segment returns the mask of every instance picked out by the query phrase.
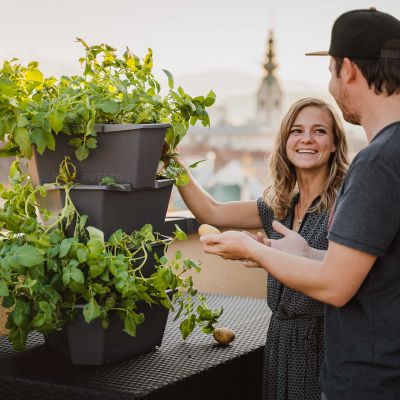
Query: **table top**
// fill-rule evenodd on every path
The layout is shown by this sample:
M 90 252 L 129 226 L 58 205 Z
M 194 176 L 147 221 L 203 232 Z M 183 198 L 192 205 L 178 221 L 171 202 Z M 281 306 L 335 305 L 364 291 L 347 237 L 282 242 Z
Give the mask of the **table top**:
M 161 347 L 151 353 L 135 356 L 126 360 L 99 367 L 70 366 L 57 355 L 48 350 L 41 335 L 34 333 L 29 337 L 28 349 L 20 353 L 13 351 L 5 337 L 0 338 L 0 378 L 1 386 L 11 388 L 16 392 L 18 386 L 18 397 L 0 395 L 2 399 L 20 399 L 25 390 L 32 395 L 26 398 L 35 398 L 32 394 L 35 390 L 38 394 L 40 387 L 45 387 L 50 399 L 51 390 L 62 387 L 64 391 L 71 391 L 71 396 L 66 398 L 95 398 L 89 395 L 99 394 L 96 398 L 119 399 L 145 398 L 150 393 L 163 387 L 192 377 L 212 368 L 239 358 L 246 354 L 259 350 L 264 345 L 271 312 L 268 308 L 265 300 L 259 299 L 210 294 L 205 297 L 210 308 L 224 307 L 224 312 L 220 319 L 219 326 L 229 327 L 236 332 L 236 339 L 228 346 L 218 345 L 211 335 L 205 335 L 197 329 L 185 342 L 180 335 L 178 322 L 172 320 L 172 312 L 169 318 Z M 89 397 L 82 396 L 85 392 Z

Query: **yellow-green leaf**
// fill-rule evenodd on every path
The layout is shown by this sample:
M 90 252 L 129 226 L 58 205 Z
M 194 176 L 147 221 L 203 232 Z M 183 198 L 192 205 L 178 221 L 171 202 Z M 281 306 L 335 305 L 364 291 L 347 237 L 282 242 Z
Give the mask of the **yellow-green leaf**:
M 31 158 L 32 154 L 32 150 L 29 132 L 25 127 L 17 127 L 14 133 L 15 141 L 18 145 L 23 156 L 29 159 Z
M 135 59 L 133 57 L 129 57 L 126 62 L 126 63 L 132 72 L 135 72 L 137 70 L 136 63 Z
M 31 69 L 25 72 L 25 80 L 29 81 L 42 83 L 44 82 L 44 78 L 42 73 L 37 69 Z
M 51 126 L 52 130 L 56 133 L 60 132 L 63 127 L 64 119 L 64 114 L 56 110 L 52 110 L 48 115 L 48 120 Z

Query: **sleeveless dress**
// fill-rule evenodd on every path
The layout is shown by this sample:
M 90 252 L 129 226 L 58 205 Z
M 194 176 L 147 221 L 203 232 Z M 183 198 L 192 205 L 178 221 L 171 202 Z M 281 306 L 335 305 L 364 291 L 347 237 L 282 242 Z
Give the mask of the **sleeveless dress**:
M 272 315 L 268 330 L 264 355 L 263 400 L 321 400 L 321 388 L 319 384 L 319 375 L 324 356 L 324 308 L 323 304 L 303 294 L 285 286 L 269 274 L 267 284 L 267 303 L 272 311 Z M 318 213 L 314 212 L 306 214 L 298 232 L 308 243 L 311 247 L 325 251 L 328 247 L 327 230 L 329 211 Z M 274 213 L 266 204 L 263 198 L 259 198 L 257 204 L 260 218 L 266 233 L 270 239 L 279 239 L 283 237 L 272 229 L 272 224 Z M 280 222 L 288 228 L 292 228 L 294 215 L 294 208 L 298 200 L 298 194 L 293 199 L 288 215 Z M 318 198 L 312 203 L 311 207 L 317 202 Z

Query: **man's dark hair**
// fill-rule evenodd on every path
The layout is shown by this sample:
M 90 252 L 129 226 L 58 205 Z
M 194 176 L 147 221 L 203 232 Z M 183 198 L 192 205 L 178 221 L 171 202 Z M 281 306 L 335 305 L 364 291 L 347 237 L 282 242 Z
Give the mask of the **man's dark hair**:
M 370 88 L 374 88 L 376 94 L 384 94 L 391 95 L 400 93 L 400 58 L 382 58 L 380 59 L 349 59 L 355 63 L 367 81 Z M 393 51 L 398 55 L 400 52 L 400 39 L 395 39 L 387 42 L 384 47 L 385 50 Z M 339 76 L 343 63 L 343 57 L 334 57 L 335 61 L 335 67 L 337 76 Z

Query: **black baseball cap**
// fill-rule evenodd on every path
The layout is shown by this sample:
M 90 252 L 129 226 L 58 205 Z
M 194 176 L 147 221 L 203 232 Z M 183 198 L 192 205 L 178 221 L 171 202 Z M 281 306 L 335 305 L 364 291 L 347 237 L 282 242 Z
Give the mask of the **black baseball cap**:
M 338 17 L 333 26 L 329 51 L 325 51 L 306 53 L 306 55 L 315 56 L 321 56 L 328 55 L 338 57 L 346 57 L 352 59 L 379 59 L 383 58 L 400 59 L 400 50 L 396 49 L 391 49 L 387 44 L 388 41 L 394 39 L 400 39 L 400 21 L 391 15 L 377 10 L 373 7 L 367 9 L 355 10 L 347 12 Z

